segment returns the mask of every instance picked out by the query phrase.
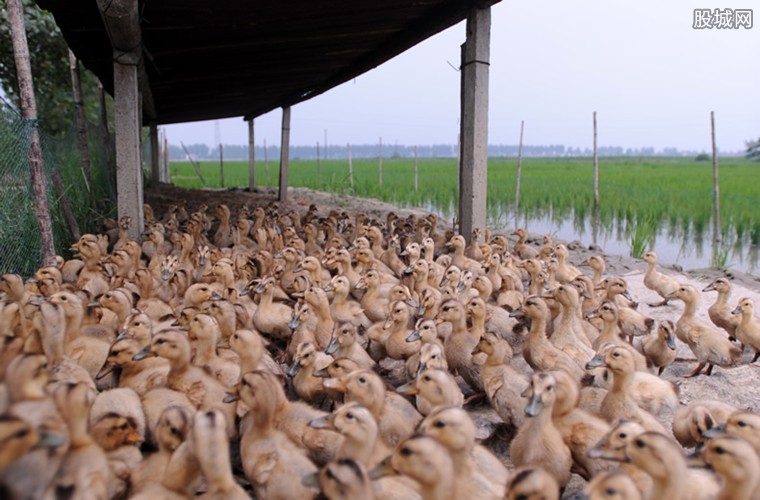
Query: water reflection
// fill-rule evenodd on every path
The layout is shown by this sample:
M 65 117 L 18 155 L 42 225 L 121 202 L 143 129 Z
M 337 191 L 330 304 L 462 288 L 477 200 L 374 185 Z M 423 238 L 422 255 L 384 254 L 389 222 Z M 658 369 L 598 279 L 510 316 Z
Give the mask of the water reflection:
M 760 247 L 752 244 L 747 232 L 739 236 L 733 227 L 726 229 L 720 242 L 713 243 L 711 221 L 698 223 L 690 222 L 678 222 L 672 218 L 661 222 L 651 236 L 651 242 L 646 248 L 657 252 L 659 262 L 663 265 L 679 264 L 684 270 L 718 267 L 730 268 L 758 276 L 760 268 Z M 631 254 L 632 240 L 636 224 L 635 218 L 628 214 L 621 214 L 615 219 L 605 219 L 575 210 L 558 212 L 549 207 L 534 214 L 520 213 L 516 219 L 511 207 L 489 206 L 487 224 L 496 230 L 511 230 L 517 226 L 525 227 L 532 233 L 551 234 L 556 238 L 570 241 L 577 240 L 586 245 L 596 243 L 608 254 L 627 256 Z M 457 207 L 452 203 L 447 208 L 429 204 L 423 208 L 449 220 L 457 215 Z

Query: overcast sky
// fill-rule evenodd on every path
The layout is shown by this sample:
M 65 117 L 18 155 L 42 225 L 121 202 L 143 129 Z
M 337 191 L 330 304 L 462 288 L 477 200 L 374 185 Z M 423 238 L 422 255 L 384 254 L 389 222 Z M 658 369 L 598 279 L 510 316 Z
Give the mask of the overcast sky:
M 641 0 L 636 2 L 581 0 L 573 2 L 504 0 L 492 8 L 490 86 L 489 144 L 517 144 L 521 119 L 525 121 L 525 143 L 590 147 L 592 143 L 592 111 L 597 110 L 600 146 L 644 147 L 710 150 L 710 111 L 715 110 L 718 148 L 725 151 L 743 150 L 745 140 L 760 137 L 760 65 L 757 60 L 760 47 L 759 8 L 755 8 L 753 29 L 692 29 L 695 8 L 722 8 L 747 9 L 758 5 L 752 0 L 739 0 L 734 5 L 712 0 Z M 459 75 L 451 65 L 458 67 L 465 28 L 462 22 L 354 80 L 292 108 L 291 143 L 297 145 L 323 143 L 326 129 L 328 144 L 376 143 L 381 136 L 385 144 L 453 144 L 457 141 L 459 110 Z M 218 134 L 223 144 L 247 144 L 247 125 L 240 118 L 166 126 L 170 144 L 215 143 Z M 256 119 L 256 144 L 279 144 L 281 112 L 277 110 Z

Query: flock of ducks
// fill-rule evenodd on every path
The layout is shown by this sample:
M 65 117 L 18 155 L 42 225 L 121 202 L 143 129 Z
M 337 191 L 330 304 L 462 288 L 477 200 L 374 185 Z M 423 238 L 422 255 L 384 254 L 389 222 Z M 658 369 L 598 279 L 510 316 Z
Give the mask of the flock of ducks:
M 558 499 L 574 475 L 587 481 L 579 499 L 760 499 L 760 416 L 717 400 L 699 400 L 680 406 L 675 386 L 659 377 L 675 361 L 677 341 L 689 347 L 697 362 L 689 377 L 740 363 L 745 346 L 760 357 L 760 325 L 751 298 L 730 304 L 731 282 L 719 277 L 701 292 L 718 292 L 707 324 L 695 316 L 701 291 L 657 271 L 657 255 L 647 252 L 644 284 L 663 299 L 652 307 L 682 301 L 681 317 L 658 322 L 639 311 L 623 278 L 606 275 L 604 258 L 595 255 L 580 264 L 592 270 L 585 274 L 569 263 L 567 247 L 548 238 L 533 246 L 523 228 L 508 237 L 475 230 L 470 244 L 453 230 L 442 231 L 435 216 L 402 218 L 390 212 L 385 221 L 333 211 L 322 215 L 313 204 L 305 213 L 280 213 L 278 205 L 240 209 L 234 218 L 226 205 L 189 212 L 182 201 L 159 221 L 148 205 L 142 244 L 127 237 L 131 221 L 125 217 L 103 234 L 84 236 L 73 246 L 77 258 L 39 269 L 29 281 L 9 273 L 0 279 L 0 494 L 3 498 L 184 499 L 192 497 L 286 499 L 325 497 L 332 499 Z M 509 452 L 496 454 L 483 444 L 469 408 L 491 406 L 507 430 Z

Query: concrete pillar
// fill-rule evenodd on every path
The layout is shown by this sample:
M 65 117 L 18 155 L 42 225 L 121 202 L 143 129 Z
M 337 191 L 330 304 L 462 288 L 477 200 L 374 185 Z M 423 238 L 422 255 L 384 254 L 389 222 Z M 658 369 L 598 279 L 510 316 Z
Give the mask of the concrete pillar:
M 150 133 L 151 165 L 151 181 L 154 189 L 158 187 L 159 182 L 161 182 L 161 177 L 159 153 L 158 126 L 154 123 L 150 123 Z
M 118 217 L 129 216 L 132 220 L 129 232 L 130 239 L 139 240 L 142 232 L 144 223 L 143 200 L 143 181 L 141 167 L 140 128 L 140 114 L 137 64 L 125 64 L 114 62 L 114 98 L 115 120 L 116 150 L 116 169 Z
M 249 150 L 249 188 L 252 192 L 255 186 L 255 152 L 254 129 L 254 122 L 253 118 L 248 120 Z
M 488 95 L 491 13 L 489 8 L 481 9 L 473 7 L 468 14 L 466 31 L 467 37 L 462 47 L 461 80 L 460 156 L 459 173 L 459 210 L 460 232 L 469 242 L 474 227 L 485 228 L 486 218 L 487 166 L 488 148 Z
M 288 175 L 289 150 L 290 130 L 290 123 L 291 107 L 283 107 L 281 146 L 279 186 L 279 191 L 278 200 L 284 203 L 287 199 Z

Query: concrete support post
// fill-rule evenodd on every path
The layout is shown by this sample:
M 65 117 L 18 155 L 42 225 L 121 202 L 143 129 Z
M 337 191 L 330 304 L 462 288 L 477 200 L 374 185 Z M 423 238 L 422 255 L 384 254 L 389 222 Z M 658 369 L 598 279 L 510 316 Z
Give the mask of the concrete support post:
M 151 123 L 149 127 L 151 159 L 151 180 L 153 188 L 156 189 L 161 181 L 161 176 L 159 148 L 158 128 L 155 123 Z
M 491 12 L 489 8 L 481 9 L 473 7 L 468 14 L 466 31 L 467 37 L 462 47 L 461 80 L 460 156 L 459 173 L 459 233 L 469 240 L 475 227 L 485 228 L 486 212 L 488 138 L 488 98 Z
M 249 189 L 252 191 L 255 187 L 255 152 L 254 129 L 254 122 L 253 118 L 248 120 L 248 132 L 249 154 Z
M 280 164 L 279 191 L 278 200 L 284 203 L 287 199 L 288 175 L 289 150 L 290 136 L 290 122 L 291 108 L 289 106 L 283 108 L 282 121 L 282 127 Z
M 129 216 L 132 220 L 129 232 L 129 237 L 134 240 L 139 240 L 143 229 L 144 222 L 143 199 L 143 181 L 141 167 L 140 128 L 140 112 L 138 84 L 138 69 L 137 64 L 124 64 L 114 62 L 114 95 L 116 150 L 116 168 L 118 217 Z

